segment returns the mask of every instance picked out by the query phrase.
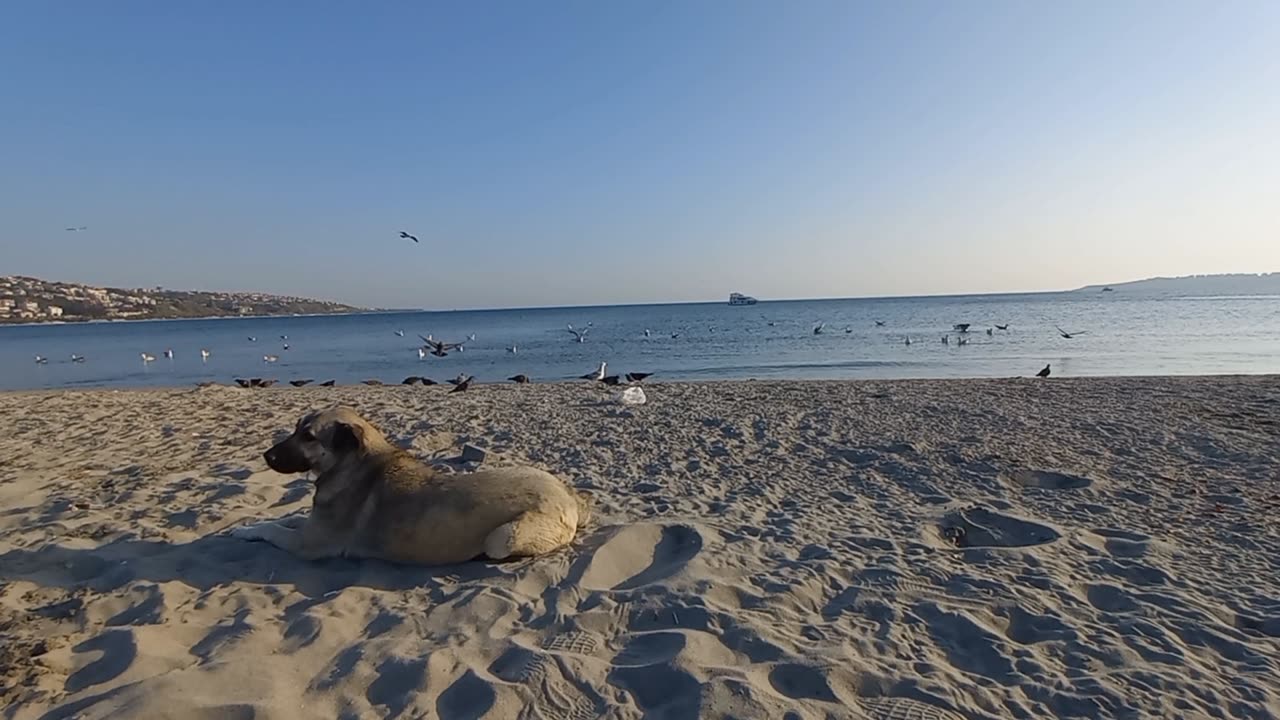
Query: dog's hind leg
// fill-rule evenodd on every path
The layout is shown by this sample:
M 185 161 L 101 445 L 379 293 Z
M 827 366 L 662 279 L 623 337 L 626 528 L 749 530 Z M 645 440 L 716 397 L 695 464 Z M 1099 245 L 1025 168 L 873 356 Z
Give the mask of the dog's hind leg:
M 493 530 L 484 540 L 484 553 L 489 559 L 498 560 L 514 557 L 534 556 L 548 553 L 568 544 L 573 540 L 577 527 L 576 517 L 569 517 L 555 509 L 548 511 L 529 511 Z

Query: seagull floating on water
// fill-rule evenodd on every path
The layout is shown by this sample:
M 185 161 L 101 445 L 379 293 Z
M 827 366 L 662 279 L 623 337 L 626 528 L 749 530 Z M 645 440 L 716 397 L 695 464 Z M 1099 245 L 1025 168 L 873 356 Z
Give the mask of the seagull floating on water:
M 813 335 L 818 335 L 823 333 L 825 327 L 825 323 L 820 323 L 813 328 Z
M 41 365 L 46 364 L 49 362 L 47 358 L 39 355 L 34 355 L 34 362 Z
M 511 354 L 517 354 L 518 352 L 518 346 L 514 344 L 511 347 L 507 348 L 507 352 Z
M 961 333 L 967 333 L 969 328 L 972 325 L 969 323 L 958 323 L 953 325 L 953 329 Z
M 417 353 L 420 360 L 425 360 L 428 353 L 424 347 L 417 348 Z
M 911 338 L 908 336 L 904 338 L 905 342 L 905 345 L 909 346 L 913 343 L 912 342 Z
M 286 351 L 290 350 L 290 345 L 287 343 L 283 343 L 282 348 L 282 349 Z
M 266 363 L 276 363 L 280 358 L 276 355 L 264 355 L 262 360 Z
M 86 360 L 85 356 L 80 355 L 72 353 L 70 357 L 71 362 L 76 363 L 84 363 Z
M 969 339 L 963 336 L 958 338 L 958 345 L 963 346 L 969 344 Z
M 171 360 L 174 358 L 174 354 L 172 350 L 167 348 L 163 352 L 164 357 Z
M 949 335 L 943 335 L 941 339 L 941 343 L 949 345 L 950 344 Z
M 1045 378 L 1049 377 L 1051 372 L 1051 368 L 1050 364 L 1046 364 L 1046 365 L 1042 370 L 1038 372 L 1036 376 L 1040 378 Z
M 400 231 L 399 236 L 402 239 L 409 239 L 416 243 L 419 243 L 419 239 L 415 236 L 404 231 Z
M 207 360 L 210 356 L 210 351 L 206 349 L 201 349 L 200 354 L 203 362 Z
M 988 328 L 985 333 L 989 336 L 993 336 L 994 332 L 994 328 Z
M 1006 325 L 995 325 L 996 330 L 1007 331 L 1009 328 L 1009 324 L 1004 324 Z
M 647 338 L 651 336 L 651 330 L 647 328 L 644 331 L 644 336 Z
M 139 354 L 144 364 L 146 364 L 155 361 L 157 357 L 144 352 Z

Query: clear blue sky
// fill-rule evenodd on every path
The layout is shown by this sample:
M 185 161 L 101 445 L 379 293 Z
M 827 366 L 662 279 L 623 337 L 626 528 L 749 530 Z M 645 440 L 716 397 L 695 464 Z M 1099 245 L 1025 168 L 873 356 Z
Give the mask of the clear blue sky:
M 722 299 L 731 289 L 771 298 L 1057 289 L 1162 274 L 1280 270 L 1280 2 L 757 2 L 753 1 L 424 3 L 96 2 L 7 2 L 0 11 L 0 271 L 111 285 L 267 290 L 382 306 L 463 307 Z M 421 246 L 396 239 L 401 228 L 419 234 Z

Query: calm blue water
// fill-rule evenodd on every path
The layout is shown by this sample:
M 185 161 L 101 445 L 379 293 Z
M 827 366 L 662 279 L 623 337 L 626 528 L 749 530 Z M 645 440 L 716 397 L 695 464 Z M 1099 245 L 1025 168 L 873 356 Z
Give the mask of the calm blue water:
M 306 378 L 352 382 L 376 377 L 391 384 L 412 373 L 442 381 L 463 371 L 486 383 L 524 372 L 539 382 L 576 378 L 606 359 L 612 372 L 656 372 L 655 379 L 1001 377 L 1032 374 L 1048 362 L 1059 376 L 1248 373 L 1280 373 L 1280 298 L 1273 296 L 1215 298 L 1128 296 L 1120 292 L 771 302 L 745 307 L 697 304 L 383 314 L 352 316 L 169 321 L 0 327 L 0 388 L 179 386 L 210 379 L 229 383 L 233 377 Z M 475 334 L 463 353 L 419 361 L 417 332 L 453 342 Z M 968 346 L 943 345 L 939 339 L 957 322 L 973 323 Z M 585 343 L 575 343 L 565 323 L 579 327 L 594 323 Z M 1087 333 L 1069 341 L 1058 336 L 1053 325 Z M 984 329 L 998 323 L 1012 327 L 989 338 Z M 145 367 L 139 353 L 151 353 L 159 359 Z M 69 362 L 72 352 L 88 357 L 84 365 Z M 274 366 L 261 361 L 265 353 L 281 356 Z M 51 358 L 47 366 L 33 363 L 36 354 Z M 288 335 L 291 350 L 283 351 L 279 335 Z M 201 347 L 213 353 L 207 363 L 200 362 Z M 812 334 L 817 323 L 827 323 L 824 335 Z M 167 347 L 176 353 L 172 362 L 161 355 Z

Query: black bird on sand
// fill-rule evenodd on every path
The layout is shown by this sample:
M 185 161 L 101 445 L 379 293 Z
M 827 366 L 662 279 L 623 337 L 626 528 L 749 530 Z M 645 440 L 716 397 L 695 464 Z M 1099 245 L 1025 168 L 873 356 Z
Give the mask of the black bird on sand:
M 362 384 L 370 386 L 381 386 L 385 384 L 380 380 L 372 379 L 362 381 Z
M 299 380 L 292 380 L 288 383 L 294 387 L 302 387 L 309 384 L 313 382 L 313 379 L 301 379 Z
M 409 239 L 416 243 L 419 243 L 419 239 L 415 236 L 404 231 L 401 231 L 399 234 L 400 238 L 405 239 Z
M 267 388 L 277 383 L 277 380 L 273 379 L 266 380 L 259 380 L 256 386 L 260 388 Z
M 599 381 L 607 385 L 612 386 L 616 386 L 620 384 L 620 378 L 616 375 L 599 378 Z
M 253 386 L 252 382 L 249 379 L 235 378 L 234 381 L 239 387 L 244 388 L 249 388 Z
M 527 384 L 531 382 L 530 378 L 524 374 L 518 374 L 507 379 L 518 384 Z
M 625 379 L 631 383 L 638 383 L 651 376 L 654 373 L 641 373 L 633 372 L 625 374 Z
M 329 380 L 319 384 L 319 386 L 324 387 L 332 387 L 336 385 L 336 380 Z
M 464 392 L 468 389 L 471 382 L 474 379 L 473 376 L 467 376 L 455 385 L 455 386 L 450 392 L 450 394 Z
M 418 376 L 408 376 L 403 380 L 401 384 L 406 385 L 414 385 L 419 383 L 423 379 Z
M 1051 372 L 1051 368 L 1050 364 L 1046 364 L 1046 365 L 1042 370 L 1038 372 L 1036 376 L 1040 378 L 1045 378 L 1049 377 Z

